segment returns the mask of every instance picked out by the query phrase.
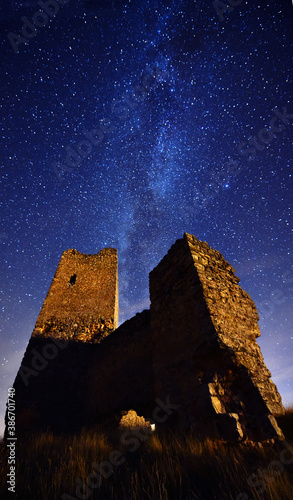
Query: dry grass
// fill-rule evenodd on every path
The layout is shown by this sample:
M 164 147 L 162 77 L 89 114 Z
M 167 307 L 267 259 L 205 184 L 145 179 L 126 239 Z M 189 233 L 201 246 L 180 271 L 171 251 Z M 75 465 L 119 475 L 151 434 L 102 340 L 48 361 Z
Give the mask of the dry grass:
M 127 443 L 121 443 L 121 430 L 107 438 L 104 433 L 83 432 L 75 437 L 58 436 L 48 433 L 17 442 L 16 494 L 7 492 L 6 476 L 7 472 L 7 458 L 4 445 L 1 446 L 0 466 L 2 472 L 0 482 L 0 499 L 13 498 L 21 500 L 67 500 L 71 497 L 62 497 L 65 493 L 74 498 L 113 500 L 287 500 L 293 500 L 293 463 L 282 464 L 283 456 L 289 462 L 293 462 L 293 448 L 284 455 L 284 444 L 267 445 L 262 448 L 250 445 L 238 444 L 228 444 L 206 440 L 202 442 L 191 436 L 158 435 L 158 434 L 147 435 L 143 441 L 129 431 Z M 100 464 L 104 461 L 108 461 L 112 450 L 120 450 L 121 456 L 125 459 L 122 465 L 113 467 L 113 471 L 107 479 L 103 479 L 100 487 L 93 489 L 90 496 L 76 496 L 77 479 L 81 478 L 85 483 L 90 473 L 94 472 L 92 463 Z M 293 442 L 289 435 L 292 431 L 293 409 L 287 411 L 283 421 L 288 428 L 286 442 Z M 136 451 L 131 451 L 136 441 L 137 447 Z

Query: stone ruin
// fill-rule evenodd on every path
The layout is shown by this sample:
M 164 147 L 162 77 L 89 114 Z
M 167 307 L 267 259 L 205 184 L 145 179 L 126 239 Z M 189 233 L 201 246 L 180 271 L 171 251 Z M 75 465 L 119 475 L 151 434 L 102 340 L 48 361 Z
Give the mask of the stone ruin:
M 14 384 L 16 392 L 16 424 L 18 434 L 48 429 L 57 432 L 75 432 L 83 428 L 94 428 L 99 425 L 118 426 L 123 416 L 136 414 L 149 421 L 158 400 L 170 402 L 176 408 L 160 425 L 176 432 L 191 430 L 201 438 L 221 439 L 229 441 L 262 441 L 284 438 L 275 418 L 284 414 L 281 398 L 266 366 L 256 339 L 260 336 L 257 310 L 251 298 L 239 285 L 239 279 L 220 253 L 186 232 L 182 239 L 177 240 L 166 255 L 149 276 L 151 307 L 118 327 L 118 296 L 117 251 L 108 247 L 95 255 L 85 255 L 71 249 L 64 252 L 34 329 Z

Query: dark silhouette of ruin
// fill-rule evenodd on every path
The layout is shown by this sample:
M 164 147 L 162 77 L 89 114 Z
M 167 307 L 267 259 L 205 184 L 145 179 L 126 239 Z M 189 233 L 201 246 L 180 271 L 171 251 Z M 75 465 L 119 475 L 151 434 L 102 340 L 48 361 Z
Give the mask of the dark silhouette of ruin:
M 151 417 L 157 398 L 178 408 L 161 424 L 176 430 L 188 431 L 192 429 L 198 436 L 215 439 L 263 441 L 283 437 L 275 418 L 285 413 L 281 398 L 266 366 L 256 339 L 260 335 L 257 310 L 250 296 L 238 285 L 239 279 L 220 253 L 186 232 L 182 239 L 177 240 L 168 253 L 150 274 L 150 309 L 138 314 L 118 327 L 118 296 L 117 251 L 108 247 L 95 255 L 85 255 L 71 249 L 64 252 L 34 329 L 14 384 L 16 395 L 16 425 L 18 434 L 49 429 L 56 432 L 74 432 L 84 427 L 93 428 L 101 423 L 111 426 L 118 425 L 121 416 L 131 409 L 147 419 Z

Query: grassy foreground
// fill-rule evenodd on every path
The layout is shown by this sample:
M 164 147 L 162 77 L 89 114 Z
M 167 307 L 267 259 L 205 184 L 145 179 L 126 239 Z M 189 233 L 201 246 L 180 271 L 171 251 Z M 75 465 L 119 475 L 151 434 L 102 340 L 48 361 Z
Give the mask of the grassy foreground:
M 260 447 L 254 445 L 228 444 L 206 440 L 202 442 L 191 436 L 176 437 L 171 435 L 146 434 L 142 431 L 122 431 L 113 435 L 107 439 L 104 433 L 83 432 L 79 435 L 72 437 L 56 436 L 50 433 L 44 433 L 16 443 L 16 492 L 7 491 L 7 448 L 1 443 L 0 468 L 1 472 L 0 487 L 0 499 L 39 500 L 101 499 L 106 500 L 261 500 L 293 500 L 293 455 L 292 434 L 293 410 L 291 409 L 283 419 L 281 424 L 286 436 L 286 442 Z M 82 483 L 92 488 L 83 489 Z

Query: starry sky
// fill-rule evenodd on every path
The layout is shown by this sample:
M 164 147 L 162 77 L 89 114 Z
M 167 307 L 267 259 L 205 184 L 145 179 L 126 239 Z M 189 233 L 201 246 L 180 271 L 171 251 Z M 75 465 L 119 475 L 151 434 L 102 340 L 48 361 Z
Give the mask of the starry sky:
M 1 218 L 0 237 L 1 259 L 1 376 L 0 407 L 1 429 L 8 389 L 12 384 L 38 315 L 63 251 L 70 248 L 92 254 L 105 247 L 119 248 L 120 323 L 149 306 L 148 275 L 174 242 L 187 231 L 221 252 L 236 270 L 241 285 L 251 296 L 259 310 L 261 337 L 258 342 L 286 407 L 293 404 L 292 333 L 293 317 L 291 303 L 293 288 L 291 227 L 293 115 L 292 90 L 293 9 L 291 0 L 247 0 L 215 3 L 211 0 L 190 1 L 122 0 L 59 0 L 43 7 L 35 0 L 2 0 L 0 9 L 1 121 Z M 36 14 L 46 8 L 48 14 Z

